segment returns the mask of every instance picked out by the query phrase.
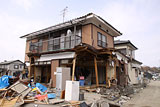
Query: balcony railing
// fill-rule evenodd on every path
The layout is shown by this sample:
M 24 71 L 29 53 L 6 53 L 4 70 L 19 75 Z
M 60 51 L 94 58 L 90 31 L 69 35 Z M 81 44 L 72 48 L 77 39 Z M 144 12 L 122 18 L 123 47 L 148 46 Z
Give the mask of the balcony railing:
M 62 50 L 67 49 L 71 49 L 80 44 L 81 42 L 81 37 L 77 35 L 76 36 L 70 35 L 72 36 L 65 36 L 56 38 L 43 41 L 32 43 L 30 43 L 30 52 L 35 53 L 49 52 L 54 51 Z

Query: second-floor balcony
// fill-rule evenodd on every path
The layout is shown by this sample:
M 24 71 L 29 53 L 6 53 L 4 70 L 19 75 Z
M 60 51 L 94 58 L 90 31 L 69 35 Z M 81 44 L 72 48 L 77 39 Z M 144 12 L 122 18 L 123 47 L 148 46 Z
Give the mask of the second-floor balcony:
M 81 43 L 81 37 L 77 35 L 76 36 L 70 35 L 71 36 L 67 36 L 59 37 L 43 41 L 36 42 L 32 43 L 30 43 L 30 52 L 33 53 L 40 53 L 47 52 L 58 51 L 67 49 L 71 49 L 73 48 Z

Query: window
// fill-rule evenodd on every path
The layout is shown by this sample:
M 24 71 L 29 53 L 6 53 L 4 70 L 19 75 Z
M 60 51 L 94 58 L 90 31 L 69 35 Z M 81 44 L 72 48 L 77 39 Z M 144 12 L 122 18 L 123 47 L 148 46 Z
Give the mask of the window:
M 19 69 L 19 66 L 18 65 L 14 65 L 14 69 Z
M 125 55 L 127 54 L 126 51 L 125 47 L 124 49 L 119 49 L 119 51 Z
M 98 46 L 106 48 L 107 46 L 107 37 L 99 32 L 97 34 L 97 41 L 98 39 L 97 43 L 98 41 Z
M 49 41 L 48 42 L 48 51 L 52 51 L 53 49 L 54 42 L 53 37 L 50 37 Z
M 24 68 L 23 67 L 23 63 L 21 66 L 20 64 L 20 69 Z
M 43 42 L 41 38 L 38 43 L 38 51 L 41 52 L 42 52 L 42 50 Z

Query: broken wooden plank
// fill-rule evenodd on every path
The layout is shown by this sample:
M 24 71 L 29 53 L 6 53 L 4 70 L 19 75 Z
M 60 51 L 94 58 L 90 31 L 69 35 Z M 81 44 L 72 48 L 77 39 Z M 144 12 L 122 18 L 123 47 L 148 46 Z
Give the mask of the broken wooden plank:
M 49 100 L 50 104 L 54 104 L 63 103 L 65 101 L 62 99 L 51 99 Z
M 4 102 L 7 92 L 8 91 L 6 91 L 1 101 L 0 102 L 0 106 L 2 106 Z
M 2 99 L 3 100 L 3 104 L 0 105 L 0 107 L 14 107 L 19 97 L 20 96 L 16 97 L 13 99 L 9 101 L 5 99 L 4 100 Z
M 19 96 L 23 99 L 32 89 L 25 85 L 19 81 L 17 81 L 17 82 L 10 86 L 8 89 L 10 89 L 16 92 L 22 96 Z
M 62 92 L 61 90 L 61 94 L 60 98 L 63 99 L 65 98 L 65 90 L 63 90 Z

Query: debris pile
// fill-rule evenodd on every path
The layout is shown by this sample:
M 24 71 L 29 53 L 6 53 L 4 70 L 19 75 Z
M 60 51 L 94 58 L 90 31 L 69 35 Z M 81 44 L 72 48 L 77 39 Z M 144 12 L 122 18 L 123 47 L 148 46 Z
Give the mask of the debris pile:
M 0 90 L 0 106 L 2 107 L 6 107 L 7 104 L 10 107 L 16 106 L 20 106 L 29 104 L 40 105 L 44 104 L 47 105 L 56 105 L 61 104 L 59 105 L 64 107 L 71 106 L 83 105 L 83 107 L 88 107 L 86 103 L 82 101 L 65 101 L 64 99 L 65 91 L 63 91 L 61 92 L 61 96 L 59 97 L 56 96 L 56 90 L 54 89 L 48 88 L 41 84 L 40 83 L 28 82 L 28 85 L 26 85 L 27 82 L 25 80 L 25 83 L 21 80 L 14 82 L 11 86 L 8 80 L 12 77 L 9 77 L 5 76 L 0 79 L 4 80 L 2 82 L 7 84 L 5 87 L 2 83 L 1 86 L 3 85 Z
M 146 87 L 146 83 L 145 85 L 143 84 L 138 84 L 136 85 L 129 85 L 124 87 L 120 86 L 118 86 L 114 88 L 103 88 L 91 89 L 95 91 L 88 91 L 91 92 L 95 92 L 99 94 L 101 94 L 101 99 L 99 100 L 107 99 L 109 103 L 110 102 L 113 102 L 114 104 L 121 105 L 126 102 L 130 100 L 133 94 L 141 92 L 139 91 L 143 89 Z
M 87 102 L 83 102 L 85 101 L 84 95 L 86 91 L 87 92 L 92 93 L 90 94 L 96 93 L 100 95 L 100 99 L 93 101 L 91 102 L 93 103 L 89 103 L 91 107 L 110 107 L 110 105 L 114 105 L 114 107 L 118 107 L 124 103 L 131 99 L 131 95 L 138 92 L 144 88 L 146 86 L 142 84 L 136 85 L 130 85 L 123 87 L 118 86 L 113 88 L 106 88 L 106 87 L 87 89 L 81 89 L 78 96 L 79 100 L 75 101 L 71 101 L 65 100 L 65 90 L 62 90 L 60 94 L 62 95 L 58 96 L 57 97 L 56 89 L 52 88 L 48 88 L 45 86 L 39 83 L 35 83 L 32 81 L 25 81 L 14 79 L 13 81 L 13 78 L 8 76 L 4 76 L 0 78 L 0 106 L 5 107 L 6 105 L 11 106 L 20 106 L 30 104 L 34 104 L 39 105 L 43 104 L 50 105 L 54 105 L 66 107 L 69 106 L 73 106 L 88 107 Z M 74 95 L 71 97 L 75 97 L 75 93 Z M 9 80 L 12 79 L 12 81 Z M 67 89 L 66 92 L 67 94 Z
M 103 96 L 101 97 L 106 98 L 107 98 L 107 99 L 112 101 L 117 100 L 120 96 L 120 90 L 118 88 L 114 88 L 112 89 L 106 89 L 104 93 L 103 94 L 101 93 Z

